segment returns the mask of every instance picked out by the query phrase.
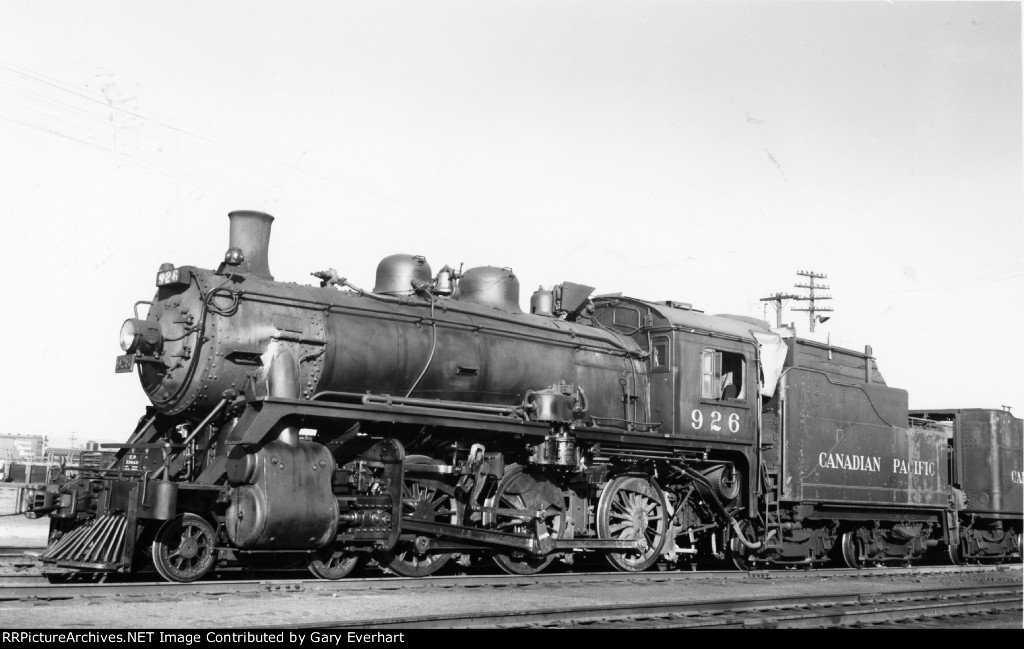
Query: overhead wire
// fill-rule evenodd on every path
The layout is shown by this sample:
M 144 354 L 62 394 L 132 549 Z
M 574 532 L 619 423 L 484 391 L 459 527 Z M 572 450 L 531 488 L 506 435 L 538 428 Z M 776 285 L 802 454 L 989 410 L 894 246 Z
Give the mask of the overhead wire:
M 1009 281 L 1024 277 L 1024 255 L 1014 255 L 1000 259 L 964 268 L 954 268 L 949 271 L 927 276 L 923 280 L 910 279 L 915 285 L 898 288 L 879 287 L 880 291 L 896 293 L 910 293 L 960 290 Z
M 281 157 L 256 148 L 239 146 L 174 124 L 168 120 L 124 107 L 106 99 L 101 99 L 62 82 L 0 61 L 0 69 L 6 70 L 23 78 L 42 84 L 102 106 L 106 109 L 137 118 L 215 147 L 230 151 L 243 157 L 248 161 L 254 158 L 264 163 L 282 168 L 326 183 L 433 214 L 478 225 L 480 221 L 479 216 L 460 214 L 447 209 L 441 209 L 376 189 L 355 184 L 305 168 Z M 499 222 L 494 227 L 510 230 L 515 229 L 515 224 Z

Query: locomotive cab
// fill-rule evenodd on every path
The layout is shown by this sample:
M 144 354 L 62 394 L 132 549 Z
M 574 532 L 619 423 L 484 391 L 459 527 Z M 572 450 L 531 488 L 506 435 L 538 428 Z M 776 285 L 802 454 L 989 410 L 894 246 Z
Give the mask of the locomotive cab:
M 709 456 L 734 463 L 741 474 L 748 475 L 757 434 L 758 416 L 761 400 L 759 361 L 755 334 L 772 335 L 767 323 L 704 314 L 678 302 L 651 303 L 629 298 L 611 297 L 596 299 L 595 318 L 609 328 L 631 336 L 647 348 L 649 342 L 648 360 L 652 417 L 668 435 L 683 442 L 709 449 Z M 751 481 L 745 480 L 747 490 Z

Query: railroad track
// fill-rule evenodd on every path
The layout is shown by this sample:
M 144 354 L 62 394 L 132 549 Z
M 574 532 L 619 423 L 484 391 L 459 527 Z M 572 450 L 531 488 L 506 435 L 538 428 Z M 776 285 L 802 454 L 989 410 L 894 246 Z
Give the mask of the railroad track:
M 37 547 L 2 547 L 0 551 L 0 587 L 12 583 L 45 583 L 45 578 L 39 568 L 39 564 L 35 558 L 35 554 L 42 552 L 43 548 Z
M 736 570 L 687 572 L 681 571 L 652 571 L 636 573 L 608 572 L 546 573 L 528 576 L 484 574 L 411 578 L 387 576 L 383 577 L 349 578 L 336 581 L 314 579 L 274 578 L 236 580 L 223 579 L 185 583 L 156 582 L 46 583 L 42 574 L 30 575 L 20 574 L 0 575 L 0 601 L 37 600 L 67 600 L 86 597 L 91 598 L 197 594 L 224 595 L 271 593 L 334 592 L 339 593 L 360 591 L 471 588 L 512 588 L 539 585 L 550 586 L 592 584 L 599 585 L 694 581 L 764 580 L 837 579 L 882 579 L 904 576 L 949 575 L 969 575 L 1021 571 L 1021 565 L 999 565 L 995 566 L 941 566 L 906 569 L 880 568 L 856 570 L 840 569 L 741 572 Z M 1015 586 L 1019 595 L 1020 583 Z
M 389 620 L 371 619 L 323 622 L 307 625 L 291 625 L 279 628 L 358 629 L 368 630 L 454 628 L 738 628 L 817 628 L 889 623 L 907 619 L 954 616 L 991 611 L 1022 611 L 1020 587 L 1003 585 L 944 588 L 930 588 L 888 593 L 751 598 L 682 603 L 672 602 L 517 610 L 498 613 L 479 612 L 394 618 Z
M 45 550 L 45 548 L 35 547 L 4 547 L 0 549 L 0 564 L 4 564 L 12 562 L 35 562 L 34 556 Z

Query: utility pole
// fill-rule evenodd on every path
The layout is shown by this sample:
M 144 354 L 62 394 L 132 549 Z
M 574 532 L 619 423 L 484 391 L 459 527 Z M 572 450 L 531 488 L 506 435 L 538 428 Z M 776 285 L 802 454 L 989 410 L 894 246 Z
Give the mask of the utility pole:
M 777 319 L 777 327 L 782 327 L 782 311 L 785 301 L 792 299 L 801 299 L 801 296 L 790 294 L 785 294 L 781 293 L 776 293 L 772 296 L 759 299 L 763 302 L 771 302 L 776 311 Z
M 816 273 L 812 271 L 797 271 L 798 275 L 808 278 L 809 283 L 805 284 L 795 284 L 794 287 L 808 289 L 809 294 L 805 296 L 794 297 L 799 301 L 809 301 L 809 308 L 797 309 L 791 309 L 795 311 L 809 312 L 810 331 L 813 332 L 815 328 L 815 321 L 824 322 L 830 319 L 830 316 L 823 317 L 814 315 L 817 313 L 826 312 L 833 312 L 832 308 L 815 306 L 816 301 L 832 300 L 831 296 L 815 294 L 815 290 L 829 289 L 827 285 L 815 284 L 815 279 L 826 279 L 828 275 Z

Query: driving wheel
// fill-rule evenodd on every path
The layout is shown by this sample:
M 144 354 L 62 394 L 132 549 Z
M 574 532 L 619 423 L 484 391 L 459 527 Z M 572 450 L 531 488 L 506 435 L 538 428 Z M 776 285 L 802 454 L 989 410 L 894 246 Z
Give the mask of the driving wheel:
M 506 472 L 487 505 L 494 509 L 485 518 L 485 524 L 498 531 L 534 536 L 537 532 L 538 523 L 549 537 L 556 539 L 563 535 L 565 527 L 564 496 L 559 488 L 542 476 L 534 476 L 525 472 L 522 466 L 512 465 Z M 491 557 L 501 569 L 510 574 L 529 575 L 541 572 L 553 562 L 555 554 L 538 556 L 523 550 L 495 551 Z
M 461 519 L 461 510 L 454 493 L 454 487 L 434 479 L 411 476 L 407 472 L 402 489 L 402 502 L 403 518 L 458 525 Z M 452 553 L 423 550 L 412 539 L 397 542 L 391 550 L 378 552 L 377 558 L 380 565 L 401 576 L 412 577 L 421 577 L 433 574 L 445 566 L 452 557 Z M 425 456 L 412 456 L 407 459 L 408 465 L 435 463 Z
M 639 540 L 638 549 L 607 553 L 607 559 L 617 569 L 628 572 L 636 572 L 646 570 L 658 560 L 665 542 L 667 524 L 664 495 L 659 487 L 645 476 L 624 475 L 613 479 L 605 488 L 598 505 L 598 534 L 600 539 Z

